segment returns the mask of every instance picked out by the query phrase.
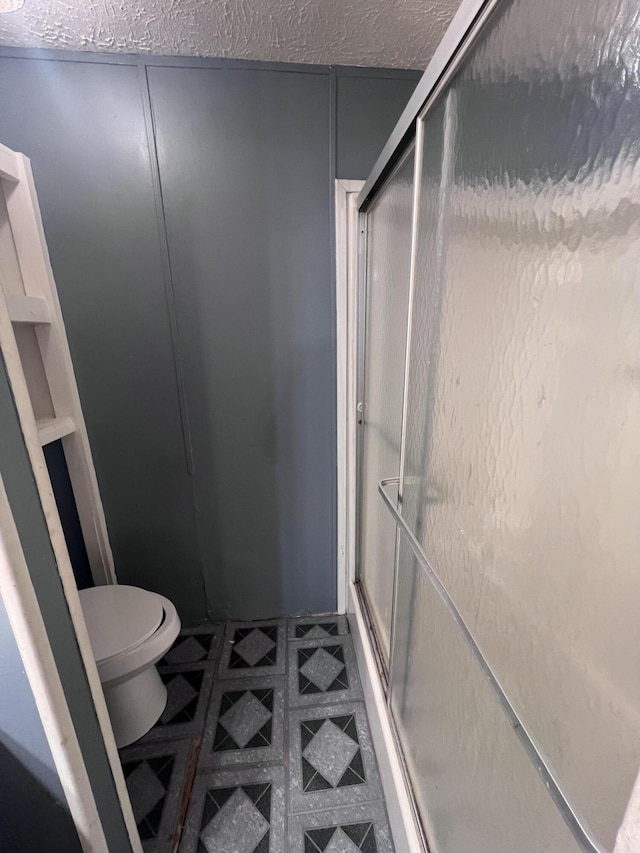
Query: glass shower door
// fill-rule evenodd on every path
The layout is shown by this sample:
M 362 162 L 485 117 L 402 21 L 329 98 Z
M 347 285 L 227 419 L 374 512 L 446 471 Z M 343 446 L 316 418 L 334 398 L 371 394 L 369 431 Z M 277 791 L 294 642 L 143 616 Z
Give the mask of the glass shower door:
M 389 658 L 396 536 L 396 526 L 380 502 L 377 489 L 380 478 L 399 475 L 411 249 L 411 227 L 414 157 L 413 146 L 404 157 L 387 183 L 367 217 L 364 358 L 364 380 L 361 392 L 360 466 L 359 537 L 358 564 L 360 581 L 376 633 L 379 648 L 386 662 Z
M 582 2 L 503 0 L 440 95 L 419 120 L 415 244 L 411 245 L 411 193 L 401 195 L 399 170 L 368 207 L 367 275 L 366 416 L 363 436 L 361 578 L 378 633 L 390 649 L 389 702 L 426 833 L 434 853 L 568 853 L 575 850 L 611 850 L 640 764 L 640 571 L 640 524 L 640 278 L 640 18 L 635 0 Z M 401 525 L 399 535 L 377 492 L 378 481 L 400 475 L 403 520 L 450 596 L 467 635 L 440 596 Z M 517 729 L 524 730 L 562 792 L 563 805 L 553 801 Z M 407 338 L 399 316 L 411 317 L 406 379 L 401 369 Z M 397 572 L 392 632 L 388 627 L 394 566 Z M 476 650 L 494 674 L 498 688 L 485 678 Z M 414 260 L 410 312 L 406 301 L 412 252 Z M 505 696 L 518 722 L 509 719 L 499 696 Z

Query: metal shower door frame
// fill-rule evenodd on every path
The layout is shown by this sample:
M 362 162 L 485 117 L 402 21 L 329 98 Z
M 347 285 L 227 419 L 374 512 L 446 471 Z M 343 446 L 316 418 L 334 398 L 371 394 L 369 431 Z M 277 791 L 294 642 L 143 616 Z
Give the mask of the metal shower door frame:
M 358 416 L 365 404 L 365 369 L 367 293 L 367 266 L 368 216 L 378 196 L 413 143 L 415 156 L 414 170 L 410 281 L 409 288 L 400 463 L 400 483 L 402 479 L 405 442 L 405 419 L 407 395 L 407 370 L 416 250 L 416 238 L 422 150 L 422 129 L 424 117 L 453 76 L 490 16 L 501 0 L 463 0 L 433 57 L 377 160 L 358 197 L 358 232 L 357 359 L 356 393 L 358 404 Z M 353 529 L 355 533 L 355 578 L 371 628 L 373 623 L 360 581 L 360 532 L 362 515 L 363 431 L 359 416 L 356 433 L 356 503 Z M 377 640 L 373 632 L 385 692 L 388 692 L 388 671 Z M 395 577 L 400 534 L 396 531 L 396 557 L 394 567 Z M 390 660 L 393 652 L 393 616 L 390 643 Z M 400 493 L 397 506 L 402 506 Z
M 355 577 L 372 632 L 385 692 L 388 692 L 389 668 L 393 644 L 393 604 L 392 600 L 389 650 L 389 664 L 385 659 L 375 632 L 375 625 L 367 599 L 366 591 L 361 581 L 361 534 L 364 454 L 363 447 L 366 404 L 365 395 L 366 371 L 366 352 L 368 225 L 368 217 L 378 196 L 376 192 L 365 210 L 360 209 L 358 214 L 359 232 L 358 259 L 357 331 L 358 337 L 357 354 L 357 397 L 358 405 L 356 459 Z M 401 149 L 379 185 L 379 191 L 384 189 L 408 157 L 414 156 L 412 197 L 411 254 L 407 304 L 407 335 L 405 341 L 403 406 L 400 463 L 401 473 L 404 453 L 404 417 L 406 406 L 406 378 L 409 350 L 409 338 L 414 270 L 414 252 L 417 204 L 421 158 L 419 151 L 419 137 L 403 139 Z M 399 535 L 396 529 L 394 572 L 398 554 Z M 393 596 L 395 600 L 395 582 Z

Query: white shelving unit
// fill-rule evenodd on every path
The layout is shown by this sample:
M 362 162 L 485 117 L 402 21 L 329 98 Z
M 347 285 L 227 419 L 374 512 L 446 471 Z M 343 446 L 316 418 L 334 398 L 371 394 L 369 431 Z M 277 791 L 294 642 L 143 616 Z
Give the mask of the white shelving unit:
M 51 267 L 29 159 L 0 145 L 0 346 L 60 576 L 83 661 L 133 851 L 143 853 L 131 807 L 89 638 L 43 451 L 44 446 L 61 439 L 92 573 L 96 585 L 117 582 L 104 514 L 55 283 Z M 0 474 L 0 594 L 5 604 L 65 794 L 84 849 L 93 853 L 107 853 L 106 841 L 79 744 L 52 653 L 45 626 Z

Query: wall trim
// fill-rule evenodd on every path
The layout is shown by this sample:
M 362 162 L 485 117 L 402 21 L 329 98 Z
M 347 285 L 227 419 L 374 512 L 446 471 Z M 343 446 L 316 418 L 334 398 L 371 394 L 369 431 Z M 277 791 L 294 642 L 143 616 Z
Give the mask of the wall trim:
M 70 50 L 53 48 L 42 48 L 7 46 L 0 45 L 0 57 L 46 61 L 56 61 L 133 66 L 137 65 L 236 70 L 258 70 L 327 75 L 335 71 L 338 76 L 353 77 L 366 77 L 419 80 L 423 71 L 411 69 L 364 66 L 349 66 L 325 64 L 297 63 L 252 59 L 149 54 Z

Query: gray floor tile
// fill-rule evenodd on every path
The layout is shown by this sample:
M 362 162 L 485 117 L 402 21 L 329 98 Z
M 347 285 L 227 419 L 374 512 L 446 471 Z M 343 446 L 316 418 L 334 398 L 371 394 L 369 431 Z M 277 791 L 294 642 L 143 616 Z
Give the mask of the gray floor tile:
M 216 683 L 211 696 L 200 756 L 200 767 L 222 767 L 231 765 L 282 762 L 284 758 L 284 724 L 285 684 L 283 676 L 264 676 L 259 678 L 224 679 Z
M 337 614 L 328 616 L 292 618 L 288 618 L 287 635 L 289 641 L 325 639 L 350 633 L 346 616 Z
M 156 664 L 159 668 L 165 666 L 178 666 L 198 663 L 203 664 L 209 661 L 217 660 L 220 654 L 224 633 L 224 623 L 204 623 L 196 627 L 182 630 L 171 648 L 163 658 Z
M 203 728 L 214 676 L 214 664 L 205 662 L 204 666 L 199 664 L 167 667 L 159 667 L 159 673 L 167 688 L 167 704 L 159 720 L 147 734 L 136 743 L 141 744 L 179 738 L 199 736 Z
M 172 849 L 178 830 L 179 814 L 193 743 L 188 740 L 144 746 L 133 745 L 120 750 L 120 758 L 133 810 L 145 853 L 168 853 Z
M 371 741 L 358 671 L 346 617 L 338 615 L 203 625 L 183 631 L 158 667 L 168 689 L 168 702 L 160 721 L 143 739 L 120 752 L 145 853 L 175 853 L 189 787 L 193 785 L 179 853 L 391 853 L 392 848 L 379 775 Z
M 394 849 L 384 803 L 379 801 L 374 803 L 358 804 L 320 812 L 295 815 L 289 817 L 287 853 L 367 853 L 393 853 Z
M 316 705 L 358 700 L 363 697 L 351 637 L 347 635 L 334 637 L 323 640 L 309 640 L 290 643 L 288 648 L 289 660 L 288 680 L 289 684 L 289 702 L 291 707 Z
M 286 622 L 282 619 L 259 622 L 231 622 L 227 624 L 221 661 L 218 672 L 219 678 L 233 678 L 283 674 L 285 670 L 285 644 Z
M 290 767 L 289 782 L 289 812 L 310 811 L 381 799 L 383 795 L 364 704 L 359 701 L 346 704 L 325 705 L 293 710 L 289 714 Z
M 198 775 L 194 787 L 179 853 L 281 853 L 285 850 L 285 784 L 283 767 L 219 771 Z

